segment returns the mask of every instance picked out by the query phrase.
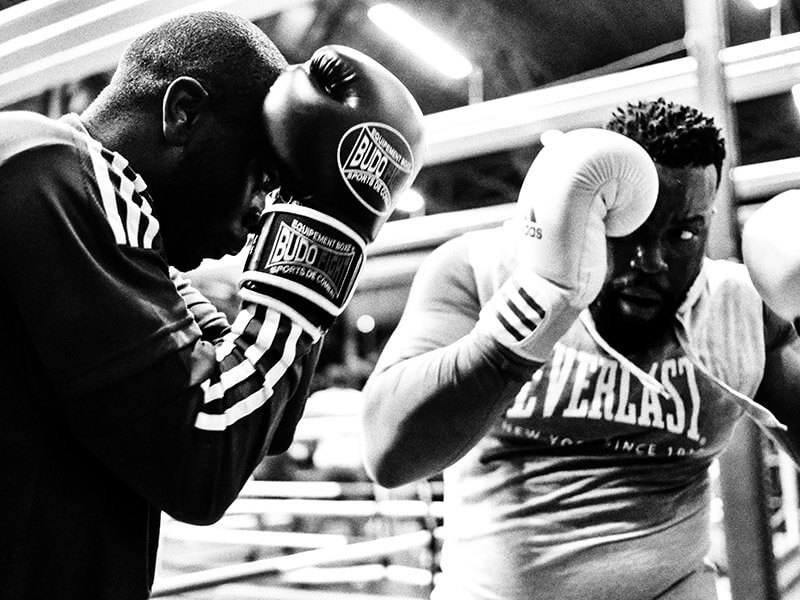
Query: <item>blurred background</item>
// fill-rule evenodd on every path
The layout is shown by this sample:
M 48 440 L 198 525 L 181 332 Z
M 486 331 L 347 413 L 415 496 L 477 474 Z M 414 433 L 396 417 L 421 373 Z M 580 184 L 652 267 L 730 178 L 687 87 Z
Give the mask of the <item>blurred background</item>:
M 82 111 L 108 81 L 123 47 L 136 35 L 178 12 L 206 9 L 229 10 L 253 21 L 271 37 L 290 62 L 303 62 L 322 44 L 345 44 L 367 53 L 395 73 L 414 94 L 425 116 L 429 147 L 419 177 L 369 251 L 370 258 L 352 303 L 327 337 L 309 406 L 288 453 L 265 460 L 226 517 L 213 527 L 193 527 L 166 520 L 155 596 L 205 599 L 426 598 L 438 571 L 442 493 L 440 477 L 392 491 L 371 485 L 361 467 L 357 431 L 360 390 L 378 354 L 400 317 L 412 276 L 431 248 L 462 232 L 496 225 L 510 215 L 524 174 L 550 131 L 603 125 L 617 104 L 660 96 L 697 106 L 713 116 L 728 140 L 729 157 L 710 248 L 712 256 L 738 258 L 740 226 L 755 206 L 781 191 L 800 186 L 800 112 L 796 103 L 800 80 L 800 0 L 399 0 L 389 3 L 366 0 L 0 0 L 0 110 L 26 109 L 53 116 Z M 716 470 L 713 560 L 720 566 L 720 599 L 800 598 L 800 539 L 796 472 L 783 455 L 756 434 L 750 434 Z M 195 284 L 232 317 L 238 305 L 235 283 L 243 256 L 207 262 L 190 275 Z

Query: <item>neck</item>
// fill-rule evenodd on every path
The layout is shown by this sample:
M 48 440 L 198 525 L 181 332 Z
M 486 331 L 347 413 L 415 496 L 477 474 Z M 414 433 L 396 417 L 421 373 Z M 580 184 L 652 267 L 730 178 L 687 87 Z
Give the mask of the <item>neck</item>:
M 126 148 L 135 144 L 133 128 L 127 125 L 131 118 L 125 115 L 111 116 L 102 111 L 97 111 L 90 108 L 79 116 L 91 136 L 106 148 L 119 153 L 127 157 Z
M 106 148 L 123 156 L 130 164 L 132 169 L 142 176 L 149 186 L 158 181 L 162 166 L 166 163 L 163 156 L 163 149 L 157 145 L 161 137 L 160 131 L 154 131 L 152 122 L 146 115 L 132 114 L 109 114 L 111 111 L 93 110 L 91 106 L 80 117 L 89 134 Z

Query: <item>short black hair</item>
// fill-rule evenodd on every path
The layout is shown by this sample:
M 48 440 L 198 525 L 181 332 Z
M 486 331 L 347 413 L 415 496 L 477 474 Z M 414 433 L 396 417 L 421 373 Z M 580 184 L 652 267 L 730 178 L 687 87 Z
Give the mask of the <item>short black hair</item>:
M 607 129 L 620 133 L 640 144 L 656 162 L 671 167 L 699 166 L 704 167 L 712 164 L 716 167 L 718 185 L 721 178 L 722 164 L 726 154 L 725 141 L 721 134 L 721 130 L 715 126 L 714 120 L 693 107 L 670 102 L 661 97 L 657 99 L 641 101 L 617 108 L 606 126 Z
M 171 82 L 184 75 L 194 78 L 203 85 L 221 116 L 233 118 L 238 114 L 250 114 L 258 110 L 268 89 L 287 64 L 285 58 L 265 33 L 250 21 L 230 13 L 219 11 L 202 11 L 175 17 L 134 39 L 125 50 L 109 85 L 97 99 L 105 108 L 124 113 L 160 105 L 165 91 Z

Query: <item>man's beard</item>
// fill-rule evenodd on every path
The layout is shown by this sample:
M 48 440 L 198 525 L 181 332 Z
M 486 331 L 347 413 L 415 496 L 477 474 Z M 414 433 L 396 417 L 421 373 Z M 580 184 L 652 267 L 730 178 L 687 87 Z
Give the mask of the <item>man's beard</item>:
M 672 299 L 667 298 L 658 313 L 650 319 L 644 319 L 623 313 L 619 304 L 622 300 L 615 291 L 609 291 L 604 289 L 591 305 L 590 310 L 597 330 L 611 346 L 623 353 L 638 353 L 644 351 L 664 338 L 666 334 L 672 331 L 677 305 Z

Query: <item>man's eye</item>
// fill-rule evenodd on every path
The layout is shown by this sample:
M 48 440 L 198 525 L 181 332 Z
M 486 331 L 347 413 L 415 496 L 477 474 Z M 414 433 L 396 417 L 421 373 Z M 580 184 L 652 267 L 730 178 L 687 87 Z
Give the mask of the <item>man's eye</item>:
M 268 193 L 277 187 L 277 178 L 266 173 L 262 175 L 262 179 L 260 183 L 257 187 L 257 191 L 264 193 Z

